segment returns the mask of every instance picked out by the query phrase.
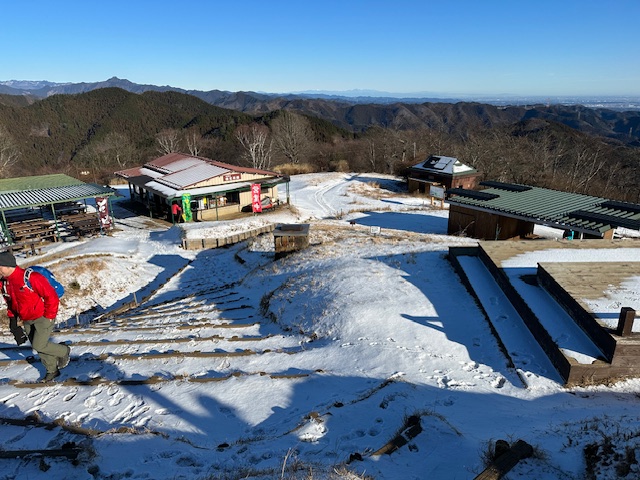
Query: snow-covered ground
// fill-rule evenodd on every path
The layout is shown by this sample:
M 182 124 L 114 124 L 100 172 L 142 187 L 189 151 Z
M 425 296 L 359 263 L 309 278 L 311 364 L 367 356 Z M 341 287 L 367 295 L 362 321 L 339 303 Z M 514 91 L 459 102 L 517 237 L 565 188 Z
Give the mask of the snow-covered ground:
M 44 374 L 40 362 L 25 362 L 32 350 L 16 347 L 10 335 L 0 336 L 0 443 L 2 450 L 53 449 L 72 442 L 82 450 L 76 463 L 64 458 L 0 459 L 0 479 L 262 479 L 311 478 L 470 479 L 483 470 L 489 446 L 498 439 L 525 441 L 534 447 L 536 455 L 519 463 L 509 474 L 510 479 L 638 478 L 640 471 L 634 455 L 640 455 L 640 380 L 629 380 L 606 386 L 564 389 L 557 374 L 490 277 L 473 261 L 465 268 L 478 285 L 482 306 L 491 316 L 514 364 L 509 364 L 480 309 L 445 258 L 450 245 L 476 245 L 473 239 L 447 236 L 447 210 L 403 193 L 402 181 L 388 176 L 332 173 L 292 176 L 290 195 L 294 208 L 228 222 L 204 222 L 171 227 L 115 209 L 118 230 L 111 236 L 51 246 L 37 262 L 51 267 L 67 289 L 58 318 L 56 339 L 72 346 L 72 361 L 55 385 L 33 385 Z M 272 236 L 266 235 L 226 248 L 196 251 L 180 249 L 180 239 L 222 236 L 239 229 L 251 229 L 264 223 L 310 223 L 310 247 L 275 261 Z M 421 430 L 395 451 L 385 453 L 385 446 L 418 417 Z M 638 297 L 640 282 L 635 276 L 620 289 L 624 303 Z M 536 233 L 558 238 L 560 232 L 541 228 Z M 617 295 L 613 290 L 602 300 L 599 311 Z M 537 260 L 519 258 L 531 268 Z M 565 250 L 562 261 L 573 260 Z

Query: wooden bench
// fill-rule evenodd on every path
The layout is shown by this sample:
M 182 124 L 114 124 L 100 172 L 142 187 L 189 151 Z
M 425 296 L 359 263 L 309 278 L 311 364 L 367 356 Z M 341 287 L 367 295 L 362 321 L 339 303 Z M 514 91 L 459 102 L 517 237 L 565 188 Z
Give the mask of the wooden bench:
M 86 206 L 84 205 L 73 202 L 68 202 L 70 203 L 56 204 L 55 203 L 54 208 L 56 215 L 77 214 L 84 214 L 86 210 Z
M 74 234 L 79 237 L 84 236 L 96 234 L 102 232 L 102 227 L 100 221 L 98 217 L 94 215 L 90 215 L 89 217 L 82 219 L 73 221 L 69 223 Z
M 60 220 L 68 223 L 72 223 L 76 221 L 84 220 L 95 217 L 95 215 L 93 214 L 81 213 L 77 213 L 73 214 L 64 214 L 60 216 Z
M 41 250 L 44 245 L 43 241 L 39 239 L 29 240 L 15 243 L 1 247 L 0 251 L 7 251 L 11 253 L 25 251 L 25 255 L 31 255 L 35 256 L 41 253 Z
M 14 229 L 31 228 L 34 226 L 52 223 L 50 221 L 43 218 L 37 218 L 35 219 L 29 219 L 17 221 L 11 221 L 7 222 L 7 228 Z
M 10 232 L 12 236 L 14 243 L 18 243 L 36 239 L 45 241 L 49 240 L 53 241 L 57 241 L 57 233 L 54 224 L 47 222 L 46 223 L 34 224 L 27 226 L 23 225 L 15 228 L 10 228 Z
M 36 239 L 32 240 L 29 240 L 17 243 L 12 246 L 15 249 L 20 251 L 24 250 L 27 257 L 30 253 L 33 256 L 40 254 L 44 243 L 44 241 L 40 239 Z
M 55 228 L 54 224 L 46 223 L 42 223 L 34 224 L 36 223 L 29 225 L 22 225 L 9 227 L 10 232 L 14 235 L 20 235 L 27 234 L 30 232 L 35 232 L 48 229 Z
M 12 223 L 8 225 L 9 229 L 13 231 L 25 231 L 39 228 L 45 226 L 50 226 L 55 225 L 49 220 L 39 219 L 41 220 L 34 220 Z
M 17 211 L 8 211 L 5 213 L 5 217 L 8 224 L 11 223 L 20 222 L 43 218 L 41 212 L 36 211 L 32 210 L 19 210 Z

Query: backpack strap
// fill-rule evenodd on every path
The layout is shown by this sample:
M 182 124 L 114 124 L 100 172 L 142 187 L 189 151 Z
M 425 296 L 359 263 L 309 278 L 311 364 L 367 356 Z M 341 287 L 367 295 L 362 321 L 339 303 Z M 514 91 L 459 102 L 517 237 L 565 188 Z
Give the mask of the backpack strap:
M 24 274 L 24 284 L 29 290 L 34 291 L 30 283 L 30 276 L 33 271 L 34 270 L 30 267 L 29 267 L 25 269 Z

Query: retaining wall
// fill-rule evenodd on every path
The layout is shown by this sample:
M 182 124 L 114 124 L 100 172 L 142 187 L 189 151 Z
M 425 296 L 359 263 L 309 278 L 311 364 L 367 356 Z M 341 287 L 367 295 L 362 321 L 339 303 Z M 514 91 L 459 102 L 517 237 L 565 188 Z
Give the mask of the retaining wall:
M 237 243 L 262 234 L 272 232 L 275 228 L 275 224 L 269 224 L 269 225 L 227 236 L 228 237 L 212 238 L 186 239 L 182 239 L 182 247 L 185 249 L 192 250 L 216 248 Z

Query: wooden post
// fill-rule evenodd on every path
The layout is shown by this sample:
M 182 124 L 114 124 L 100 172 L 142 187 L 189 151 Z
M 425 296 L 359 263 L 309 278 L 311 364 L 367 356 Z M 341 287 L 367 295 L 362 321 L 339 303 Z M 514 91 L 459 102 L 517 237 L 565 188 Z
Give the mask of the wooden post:
M 636 313 L 634 309 L 629 307 L 622 307 L 620 313 L 617 327 L 616 334 L 620 336 L 629 336 L 632 332 L 635 316 Z
M 533 447 L 522 440 L 518 440 L 511 448 L 505 451 L 495 459 L 491 465 L 486 468 L 483 472 L 476 476 L 474 480 L 497 480 L 501 478 L 505 475 L 522 459 L 530 457 L 533 453 Z M 500 448 L 501 452 L 504 448 Z
M 76 459 L 81 451 L 81 449 L 73 444 L 71 447 L 66 444 L 61 447 L 63 448 L 55 449 L 29 450 L 4 450 L 0 451 L 0 458 L 5 459 L 39 456 L 37 457 L 65 457 L 72 460 Z

